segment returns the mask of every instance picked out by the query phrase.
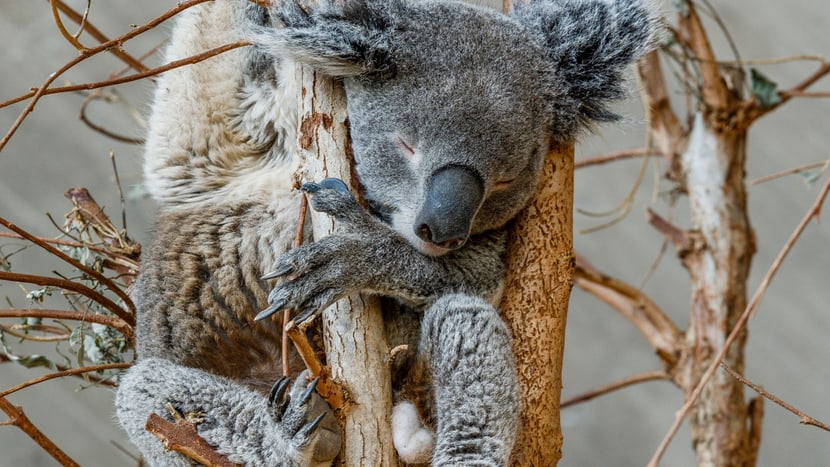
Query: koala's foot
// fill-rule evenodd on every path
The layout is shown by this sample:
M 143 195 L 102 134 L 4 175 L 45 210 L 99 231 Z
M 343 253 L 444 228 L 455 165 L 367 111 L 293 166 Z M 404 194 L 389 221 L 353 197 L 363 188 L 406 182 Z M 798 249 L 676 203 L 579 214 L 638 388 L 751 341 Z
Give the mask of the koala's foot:
M 394 406 L 391 419 L 393 442 L 400 459 L 407 464 L 421 464 L 430 462 L 435 446 L 435 436 L 433 432 L 423 425 L 418 415 L 417 409 L 413 403 L 408 401 L 402 401 Z
M 200 370 L 179 365 L 164 359 L 148 358 L 137 362 L 123 378 L 116 395 L 117 414 L 120 422 L 151 466 L 189 466 L 193 463 L 181 454 L 165 450 L 161 442 L 143 428 L 151 412 L 170 420 L 166 405 L 171 404 L 181 413 L 203 413 L 201 423 L 196 425 L 199 435 L 208 443 L 232 462 L 248 465 L 306 466 L 330 462 L 340 450 L 340 433 L 332 411 L 325 402 L 314 390 L 315 383 L 308 381 L 305 374 L 301 374 L 289 389 L 289 380 L 279 381 L 268 398 L 230 379 L 218 377 Z

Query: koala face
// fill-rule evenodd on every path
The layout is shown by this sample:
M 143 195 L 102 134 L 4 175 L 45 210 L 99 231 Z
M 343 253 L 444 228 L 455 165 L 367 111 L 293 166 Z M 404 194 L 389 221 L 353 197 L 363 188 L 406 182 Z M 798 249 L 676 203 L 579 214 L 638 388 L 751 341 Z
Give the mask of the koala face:
M 418 7 L 411 7 L 406 21 L 397 25 L 390 37 L 391 70 L 380 75 L 353 77 L 345 80 L 353 146 L 359 177 L 372 204 L 390 217 L 393 227 L 424 254 L 439 255 L 462 246 L 470 235 L 501 227 L 521 209 L 533 193 L 550 140 L 546 108 L 539 95 L 549 89 L 544 80 L 545 53 L 510 18 L 473 8 L 464 9 L 463 19 L 451 5 L 431 4 Z M 459 21 L 465 25 L 465 34 L 458 30 Z
M 532 0 L 518 3 L 509 17 L 492 10 L 452 1 L 344 0 L 338 2 L 322 0 L 311 13 L 292 1 L 280 2 L 272 13 L 285 27 L 263 34 L 259 45 L 345 81 L 352 139 L 359 177 L 374 208 L 421 252 L 437 256 L 462 246 L 470 235 L 501 227 L 524 206 L 535 189 L 543 160 L 551 141 L 573 141 L 580 130 L 597 121 L 613 120 L 616 116 L 606 109 L 608 102 L 623 95 L 621 72 L 630 62 L 650 49 L 658 20 L 646 0 Z

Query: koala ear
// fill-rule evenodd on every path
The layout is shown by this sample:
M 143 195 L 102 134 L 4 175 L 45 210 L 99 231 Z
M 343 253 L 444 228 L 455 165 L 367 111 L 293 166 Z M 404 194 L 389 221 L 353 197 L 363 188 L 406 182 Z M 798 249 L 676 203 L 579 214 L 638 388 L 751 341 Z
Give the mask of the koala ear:
M 389 17 L 382 3 L 371 0 L 349 0 L 336 2 L 332 0 L 321 0 L 318 5 L 307 9 L 294 0 L 273 1 L 269 12 L 274 23 L 284 25 L 266 29 L 260 29 L 254 33 L 254 43 L 262 50 L 275 56 L 287 56 L 296 61 L 313 67 L 331 76 L 338 77 L 365 75 L 388 71 L 394 66 L 390 52 L 389 39 Z
M 619 118 L 607 108 L 609 102 L 624 96 L 623 75 L 626 67 L 652 49 L 655 45 L 659 22 L 657 10 L 649 0 L 532 0 L 527 4 L 517 3 L 511 15 L 531 34 L 537 38 L 554 66 L 553 87 L 555 119 L 565 119 L 564 126 L 576 130 L 593 122 L 614 120 Z

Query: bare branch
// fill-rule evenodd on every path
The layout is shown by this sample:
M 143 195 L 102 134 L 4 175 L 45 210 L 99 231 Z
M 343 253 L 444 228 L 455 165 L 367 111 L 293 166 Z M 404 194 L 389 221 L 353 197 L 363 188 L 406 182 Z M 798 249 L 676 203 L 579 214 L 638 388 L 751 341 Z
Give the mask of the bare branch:
M 830 190 L 830 178 L 828 178 L 813 204 L 802 219 L 778 254 L 756 290 L 752 298 L 728 335 L 720 351 L 711 363 L 677 414 L 674 422 L 654 454 L 648 465 L 650 467 L 656 467 L 670 442 L 676 434 L 683 420 L 696 402 L 703 390 L 728 352 L 732 344 L 742 332 L 750 317 L 754 314 L 760 303 L 773 278 L 795 244 L 812 219 L 820 216 L 821 208 Z
M 761 386 L 750 381 L 725 363 L 721 362 L 720 366 L 727 372 L 742 383 L 755 391 L 760 395 L 796 415 L 800 418 L 800 423 L 817 427 L 830 432 L 830 426 L 815 419 L 807 415 L 790 404 L 764 390 Z
M 718 111 L 726 110 L 732 102 L 732 96 L 723 78 L 713 50 L 694 4 L 690 1 L 685 3 L 688 9 L 688 15 L 680 15 L 679 26 L 687 35 L 688 46 L 693 55 L 698 58 L 702 81 L 703 103 L 709 108 Z
M 830 159 L 827 160 L 813 163 L 789 169 L 755 179 L 750 182 L 753 185 L 764 183 L 788 175 L 799 173 L 809 170 L 821 168 L 823 170 L 830 166 Z
M 13 393 L 48 380 L 69 376 L 73 376 L 85 373 L 107 370 L 122 369 L 128 369 L 133 363 L 109 363 L 69 369 L 52 373 L 35 378 L 2 391 L 0 391 L 0 400 Z
M 111 327 L 122 333 L 127 341 L 132 343 L 133 339 L 133 331 L 131 326 L 119 318 L 95 313 L 84 313 L 75 311 L 44 309 L 6 309 L 0 311 L 0 318 L 11 318 L 15 317 L 24 318 L 31 318 L 29 317 L 64 320 L 69 320 L 100 324 Z
M 146 430 L 160 439 L 166 449 L 178 452 L 208 467 L 233 467 L 237 465 L 232 463 L 225 457 L 218 453 L 199 435 L 194 423 L 184 418 L 178 417 L 175 423 L 168 422 L 156 414 L 151 412 L 145 426 Z
M 2 150 L 26 118 L 34 109 L 37 103 L 54 81 L 70 69 L 87 59 L 102 52 L 115 48 L 121 47 L 123 43 L 155 27 L 188 8 L 212 0 L 187 0 L 178 4 L 163 14 L 144 24 L 116 38 L 89 49 L 84 50 L 79 56 L 67 63 L 51 74 L 37 90 L 28 104 L 20 114 L 6 134 L 0 141 L 0 152 Z
M 115 294 L 123 301 L 130 313 L 127 313 L 120 307 L 112 303 L 112 308 L 107 307 L 111 311 L 126 321 L 130 326 L 135 324 L 134 314 L 135 312 L 135 306 L 132 300 L 125 291 L 111 280 L 99 272 L 85 265 L 49 244 L 12 223 L 4 218 L 0 217 L 0 224 L 38 246 L 67 263 L 71 265 L 102 284 Z M 101 298 L 108 300 L 101 294 Z M 103 303 L 99 302 L 102 306 L 106 306 Z
M 671 367 L 677 363 L 683 335 L 670 319 L 655 303 L 639 290 L 623 282 L 603 274 L 590 265 L 585 259 L 578 255 L 576 257 L 575 285 L 592 294 L 622 314 L 643 334 L 664 362 Z
M 616 161 L 641 157 L 649 157 L 662 156 L 663 154 L 659 151 L 654 149 L 650 150 L 647 148 L 638 148 L 634 149 L 624 150 L 580 160 L 574 162 L 574 168 L 577 169 L 597 165 L 601 165 L 607 163 Z
M 656 370 L 638 374 L 610 384 L 594 390 L 588 391 L 582 394 L 569 398 L 561 403 L 560 408 L 564 408 L 591 400 L 598 397 L 632 385 L 650 381 L 665 380 L 671 380 L 671 376 L 663 370 Z
M 63 466 L 68 467 L 80 467 L 77 463 L 65 453 L 49 438 L 38 429 L 28 418 L 21 408 L 12 404 L 4 397 L 0 397 L 0 410 L 2 410 L 10 417 L 7 423 L 18 427 L 24 432 L 59 463 Z

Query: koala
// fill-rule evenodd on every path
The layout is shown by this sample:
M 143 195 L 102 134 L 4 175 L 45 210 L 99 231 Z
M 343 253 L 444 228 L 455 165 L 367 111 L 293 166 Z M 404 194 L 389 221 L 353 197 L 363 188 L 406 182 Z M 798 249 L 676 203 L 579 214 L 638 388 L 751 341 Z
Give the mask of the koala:
M 292 383 L 280 376 L 281 309 L 297 309 L 296 321 L 306 320 L 347 293 L 365 292 L 384 296 L 384 318 L 389 345 L 407 344 L 410 351 L 395 359 L 393 385 L 397 396 L 391 422 L 396 450 L 404 462 L 440 465 L 506 465 L 516 436 L 520 399 L 509 334 L 497 311 L 503 283 L 507 223 L 524 207 L 535 190 L 545 155 L 553 142 L 570 141 L 595 123 L 616 119 L 608 104 L 623 95 L 624 68 L 652 48 L 658 21 L 649 0 L 534 0 L 516 5 L 510 15 L 456 1 L 324 0 L 309 8 L 288 0 L 264 8 L 246 0 L 215 0 L 184 11 L 177 21 L 165 57 L 171 61 L 246 37 L 256 44 L 165 73 L 159 80 L 150 118 L 145 157 L 146 187 L 159 204 L 155 239 L 145 255 L 134 295 L 137 307 L 137 363 L 124 375 L 116 396 L 117 418 L 151 465 L 192 465 L 184 456 L 166 450 L 143 426 L 151 412 L 170 418 L 167 407 L 201 416 L 197 429 L 204 439 L 233 462 L 249 465 L 327 465 L 337 455 L 341 439 L 330 411 L 303 374 Z M 341 81 L 345 87 L 356 170 L 368 207 L 363 209 L 342 183 L 330 179 L 293 189 L 298 131 L 298 62 Z M 291 249 L 302 193 L 310 196 L 312 207 L 336 218 L 340 227 L 332 236 Z M 293 357 L 291 367 L 300 372 L 303 364 Z

